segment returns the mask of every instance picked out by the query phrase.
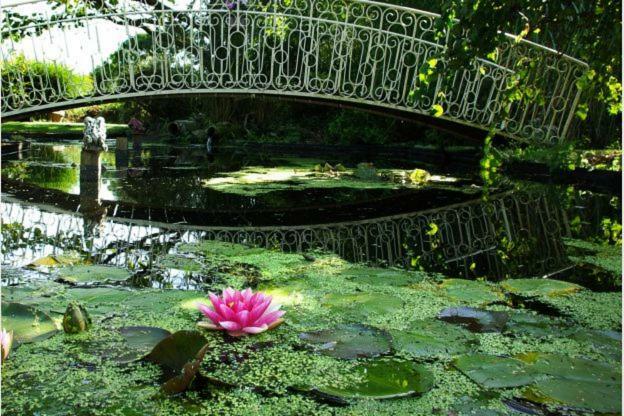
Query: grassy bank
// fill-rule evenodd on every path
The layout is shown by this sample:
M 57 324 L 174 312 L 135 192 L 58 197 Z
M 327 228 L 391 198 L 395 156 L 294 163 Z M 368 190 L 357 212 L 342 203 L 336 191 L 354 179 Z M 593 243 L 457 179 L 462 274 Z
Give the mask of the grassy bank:
M 84 126 L 83 123 L 34 122 L 6 122 L 1 124 L 2 133 L 21 134 L 40 134 L 44 135 L 49 134 L 53 134 L 57 135 L 64 134 L 82 134 Z M 128 126 L 121 124 L 107 124 L 107 131 L 109 135 L 122 134 L 128 130 Z

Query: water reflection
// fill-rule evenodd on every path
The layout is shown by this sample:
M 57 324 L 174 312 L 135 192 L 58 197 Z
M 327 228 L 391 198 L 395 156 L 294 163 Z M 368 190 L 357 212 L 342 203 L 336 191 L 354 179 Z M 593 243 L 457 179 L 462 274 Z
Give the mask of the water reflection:
M 500 192 L 484 201 L 477 187 L 469 186 L 470 182 L 440 183 L 416 189 L 396 187 L 348 188 L 298 188 L 298 160 L 290 161 L 259 155 L 252 161 L 263 169 L 242 167 L 246 160 L 236 153 L 220 152 L 211 163 L 206 161 L 203 149 L 142 144 L 135 140 L 132 151 L 122 139 L 113 152 L 80 152 L 78 145 L 31 145 L 26 161 L 17 159 L 2 168 L 4 199 L 2 206 L 2 264 L 19 267 L 41 257 L 73 249 L 97 263 L 119 265 L 138 271 L 134 283 L 188 288 L 207 279 L 206 275 L 173 269 L 161 270 L 156 278 L 150 277 L 154 259 L 175 250 L 176 243 L 219 240 L 292 252 L 319 250 L 334 253 L 353 262 L 444 272 L 447 276 L 496 279 L 565 274 L 571 267 L 562 238 L 595 235 L 602 232 L 603 218 L 618 218 L 620 199 L 562 188 L 520 185 L 521 191 Z M 204 187 L 206 183 L 214 185 L 227 183 L 224 171 L 250 181 L 251 195 Z M 257 193 L 266 183 L 277 178 L 284 182 L 282 190 Z M 291 163 L 296 168 L 282 170 Z
M 347 260 L 377 265 L 442 271 L 450 275 L 499 279 L 512 276 L 537 276 L 560 272 L 570 266 L 561 238 L 570 235 L 568 217 L 552 198 L 537 192 L 521 193 L 516 192 L 497 195 L 487 202 L 477 200 L 430 210 L 360 221 L 288 227 L 202 227 L 180 224 L 156 223 L 137 218 L 107 217 L 95 200 L 91 201 L 92 213 L 81 205 L 80 214 L 29 205 L 11 198 L 5 198 L 2 211 L 2 224 L 19 224 L 23 229 L 14 236 L 3 233 L 3 264 L 21 266 L 36 258 L 70 249 L 81 251 L 99 263 L 120 265 L 134 269 L 149 268 L 155 257 L 169 253 L 176 243 L 218 240 L 277 249 L 287 252 L 301 252 L 313 249 L 336 253 Z M 178 280 L 186 275 L 180 271 L 170 270 L 171 279 Z
M 81 154 L 80 173 L 80 211 L 83 215 L 84 220 L 83 235 L 85 243 L 89 244 L 94 237 L 98 237 L 103 229 L 108 208 L 102 204 L 100 193 L 101 191 L 101 173 L 102 169 L 101 162 L 101 156 L 102 152 L 98 150 L 82 150 Z
M 235 148 L 221 149 L 210 161 L 203 146 L 178 146 L 174 144 L 152 143 L 134 139 L 130 150 L 127 138 L 125 142 L 101 155 L 102 169 L 101 199 L 156 208 L 196 209 L 237 213 L 264 210 L 293 210 L 312 207 L 325 210 L 318 213 L 318 220 L 342 206 L 367 205 L 360 207 L 348 207 L 349 213 L 360 211 L 359 218 L 371 217 L 364 211 L 374 211 L 380 200 L 389 199 L 387 206 L 395 205 L 393 198 L 408 196 L 410 205 L 401 210 L 407 211 L 435 207 L 440 199 L 444 203 L 462 202 L 472 197 L 459 195 L 466 192 L 475 193 L 469 186 L 473 179 L 468 176 L 452 185 L 447 182 L 433 182 L 427 187 L 416 189 L 390 181 L 371 182 L 327 178 L 312 173 L 315 164 L 324 164 L 325 160 L 306 159 L 244 151 Z M 8 161 L 2 168 L 3 179 L 17 181 L 47 189 L 57 190 L 73 195 L 79 195 L 80 145 L 73 143 L 54 144 L 34 142 L 23 160 Z M 382 158 L 374 162 L 379 168 L 408 169 L 420 167 L 437 172 L 436 167 L 409 161 L 387 161 Z M 348 155 L 330 155 L 328 161 L 334 164 L 340 162 L 352 168 L 362 161 L 361 156 Z M 427 192 L 432 189 L 437 191 L 435 198 Z M 452 200 L 445 200 L 444 193 Z M 408 198 L 402 198 L 404 205 Z

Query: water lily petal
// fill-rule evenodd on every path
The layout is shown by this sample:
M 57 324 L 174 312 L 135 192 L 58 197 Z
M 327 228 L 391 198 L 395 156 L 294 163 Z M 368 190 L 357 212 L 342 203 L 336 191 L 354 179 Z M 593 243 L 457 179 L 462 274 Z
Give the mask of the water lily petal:
M 255 322 L 259 317 L 263 315 L 269 306 L 270 304 L 270 300 L 266 300 L 266 301 L 255 306 L 250 313 L 250 314 L 249 318 L 250 322 Z
M 218 312 L 219 310 L 219 305 L 223 304 L 223 302 L 221 298 L 212 293 L 209 293 L 209 298 L 213 306 L 213 309 Z
M 219 307 L 219 313 L 222 317 L 222 319 L 227 320 L 235 320 L 235 313 L 231 308 L 224 304 L 220 304 Z
M 217 323 L 225 318 L 223 318 L 223 317 L 206 305 L 204 304 L 198 303 L 197 306 L 201 313 L 208 317 L 212 322 Z
M 203 328 L 213 330 L 223 330 L 225 329 L 220 326 L 211 322 L 205 321 L 201 321 L 197 323 L 197 326 Z
M 251 334 L 257 334 L 266 331 L 268 328 L 267 324 L 262 326 L 254 326 L 244 327 L 242 330 L 243 332 Z
M 285 314 L 285 311 L 278 310 L 272 312 L 266 313 L 257 320 L 257 321 L 253 324 L 257 326 L 265 324 L 269 325 L 280 318 Z
M 253 294 L 251 288 L 247 288 L 241 292 L 241 295 L 244 300 L 246 303 L 250 302 L 251 298 Z
M 229 304 L 237 300 L 236 297 L 237 292 L 233 289 L 229 287 L 223 290 L 223 299 L 224 303 Z
M 242 329 L 242 327 L 239 323 L 232 321 L 222 321 L 218 323 L 220 324 L 219 325 L 228 331 L 237 331 Z
M 268 330 L 273 329 L 278 326 L 282 324 L 285 321 L 281 318 L 278 319 L 272 323 L 268 325 Z
M 248 323 L 249 319 L 249 311 L 245 310 L 242 310 L 236 314 L 236 322 L 238 322 L 241 327 L 245 327 Z

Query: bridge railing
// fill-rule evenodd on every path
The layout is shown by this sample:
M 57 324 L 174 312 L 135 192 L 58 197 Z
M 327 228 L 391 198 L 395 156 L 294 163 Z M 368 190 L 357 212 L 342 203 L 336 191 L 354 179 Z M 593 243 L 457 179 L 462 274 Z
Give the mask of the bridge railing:
M 53 13 L 33 22 L 16 22 L 3 30 L 2 53 L 3 77 L 1 109 L 4 117 L 85 104 L 150 96 L 184 94 L 261 94 L 308 97 L 381 107 L 419 114 L 436 115 L 452 121 L 487 129 L 497 120 L 501 133 L 517 139 L 554 142 L 565 138 L 580 95 L 575 83 L 586 69 L 585 63 L 529 42 L 516 42 L 512 36 L 498 48 L 495 60 L 478 59 L 468 67 L 454 73 L 449 83 L 436 73 L 429 75 L 422 70 L 433 64 L 442 69 L 445 64 L 440 58 L 448 40 L 436 37 L 435 22 L 439 15 L 404 7 L 367 1 L 311 0 L 229 1 L 204 3 L 192 8 L 154 8 L 140 2 L 122 2 L 117 10 L 92 10 L 87 13 L 74 5 L 75 14 L 58 18 Z M 507 119 L 500 121 L 504 103 L 503 96 L 519 70 L 528 72 L 528 81 L 536 86 L 534 100 L 515 102 Z M 60 70 L 59 43 L 62 51 L 77 47 L 90 67 L 90 78 L 70 76 Z M 124 31 L 128 38 L 121 47 L 108 56 L 103 56 L 103 45 L 113 27 Z M 58 66 L 16 65 L 18 53 L 26 47 L 30 48 L 35 61 Z M 4 12 L 9 14 L 19 10 L 16 6 Z

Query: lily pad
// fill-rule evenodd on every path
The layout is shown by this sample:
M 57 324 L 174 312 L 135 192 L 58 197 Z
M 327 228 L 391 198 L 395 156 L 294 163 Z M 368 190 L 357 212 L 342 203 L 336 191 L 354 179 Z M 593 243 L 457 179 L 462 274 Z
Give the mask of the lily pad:
M 68 254 L 56 255 L 51 255 L 35 260 L 26 266 L 32 268 L 39 267 L 55 267 L 73 265 L 84 261 L 78 253 L 66 253 Z
M 198 352 L 193 360 L 185 364 L 179 375 L 172 378 L 166 382 L 161 386 L 164 392 L 170 394 L 175 394 L 180 393 L 186 390 L 194 380 L 199 370 L 202 361 L 209 347 L 206 343 Z
M 161 267 L 169 269 L 174 269 L 181 270 L 187 272 L 199 272 L 202 268 L 202 264 L 197 260 L 192 258 L 188 258 L 180 255 L 168 254 L 158 260 L 157 264 Z
M 57 326 L 51 318 L 46 314 L 32 307 L 18 303 L 2 302 L 1 310 L 2 318 L 2 328 L 8 331 L 13 331 L 14 341 L 20 343 L 29 343 L 44 340 L 54 335 L 58 330 Z
M 537 375 L 529 367 L 525 362 L 515 358 L 509 358 L 483 354 L 472 354 L 458 357 L 453 361 L 453 365 L 464 374 L 476 383 L 485 388 L 504 388 L 522 386 L 530 384 L 536 379 Z
M 622 276 L 622 249 L 621 245 L 608 245 L 598 244 L 580 240 L 564 239 L 564 243 L 569 250 L 576 253 L 570 253 L 575 255 L 569 255 L 570 259 L 580 264 L 589 264 L 604 270 L 613 274 L 619 278 Z
M 185 243 L 178 246 L 177 248 L 179 253 L 200 254 L 208 256 L 221 256 L 230 257 L 261 253 L 264 249 L 258 248 L 248 247 L 244 245 L 210 240 L 194 243 Z
M 408 272 L 404 270 L 386 269 L 367 267 L 352 267 L 339 274 L 357 283 L 363 283 L 373 285 L 405 286 L 423 281 L 423 276 L 417 272 Z
M 155 346 L 164 339 L 172 334 L 168 331 L 162 328 L 141 326 L 120 327 L 119 331 L 125 341 L 124 345 L 125 351 L 115 360 L 121 363 L 127 363 L 139 360 L 143 358 L 152 351 Z
M 399 298 L 391 295 L 381 294 L 376 294 L 365 292 L 349 294 L 331 293 L 324 298 L 324 305 L 332 309 L 336 312 L 356 317 L 366 318 L 372 316 L 377 316 L 395 313 L 403 307 L 403 301 Z
M 447 322 L 464 326 L 474 332 L 478 332 L 482 333 L 489 332 L 501 332 L 507 323 L 508 318 L 508 314 L 504 312 L 486 310 L 467 307 L 453 307 L 442 310 L 438 315 L 438 319 Z
M 489 284 L 485 282 L 463 279 L 445 279 L 439 286 L 443 293 L 449 298 L 455 301 L 465 302 L 473 304 L 484 305 L 502 300 L 505 297 L 502 293 L 496 290 L 495 286 Z
M 116 267 L 100 265 L 77 265 L 75 266 L 69 266 L 58 269 L 59 280 L 65 282 L 73 284 L 96 283 L 105 283 L 120 282 L 128 280 L 132 274 L 125 269 Z
M 619 332 L 604 330 L 591 330 L 582 328 L 574 332 L 570 337 L 577 341 L 591 344 L 597 349 L 614 359 L 621 359 L 622 341 L 621 333 Z
M 195 377 L 208 347 L 205 337 L 199 331 L 189 331 L 183 330 L 175 333 L 160 341 L 146 357 L 148 361 L 161 365 L 167 374 L 171 377 L 162 387 L 165 392 L 172 394 L 178 393 L 187 389 Z
M 535 352 L 518 355 L 517 358 L 527 363 L 531 372 L 542 375 L 536 383 L 523 391 L 523 398 L 537 403 L 602 412 L 621 412 L 621 371 L 619 366 L 587 359 L 556 354 Z
M 473 351 L 478 344 L 478 339 L 471 333 L 459 327 L 435 320 L 425 320 L 415 322 L 408 330 L 402 331 L 391 331 L 393 345 L 394 349 L 418 358 L 441 357 L 439 356 L 447 357 L 452 355 L 463 354 Z
M 588 380 L 560 379 L 554 378 L 539 380 L 533 385 L 526 388 L 522 393 L 523 398 L 532 402 L 553 406 L 560 406 L 566 408 L 572 408 L 604 413 L 621 413 L 622 394 L 621 393 L 621 384 L 615 383 L 605 383 Z
M 565 320 L 552 318 L 542 315 L 523 312 L 515 312 L 510 315 L 506 325 L 505 332 L 522 335 L 537 337 L 560 336 L 565 335 L 570 332 L 570 326 Z
M 361 363 L 355 367 L 356 380 L 344 386 L 334 386 L 330 384 L 316 387 L 316 391 L 322 395 L 342 401 L 347 401 L 355 399 L 390 399 L 415 395 L 424 393 L 430 390 L 433 386 L 434 379 L 432 374 L 425 366 L 411 362 L 401 361 L 393 359 L 382 359 Z
M 390 352 L 390 338 L 389 334 L 382 330 L 368 326 L 359 324 L 343 324 L 330 329 L 304 333 L 300 334 L 300 339 L 313 346 L 322 354 L 337 358 L 346 359 L 353 359 L 367 357 L 375 357 Z
M 502 283 L 501 282 L 501 287 L 508 292 L 521 296 L 528 297 L 552 297 L 569 295 L 583 289 L 583 287 L 573 283 L 551 279 L 510 279 Z
M 617 383 L 621 381 L 621 372 L 618 367 L 610 364 L 582 358 L 565 356 L 566 355 L 538 352 L 530 352 L 515 357 L 530 365 L 533 372 L 558 378 L 563 378 L 580 381 L 586 381 L 599 382 L 607 384 L 613 383 Z

